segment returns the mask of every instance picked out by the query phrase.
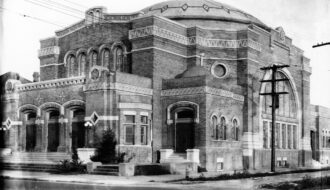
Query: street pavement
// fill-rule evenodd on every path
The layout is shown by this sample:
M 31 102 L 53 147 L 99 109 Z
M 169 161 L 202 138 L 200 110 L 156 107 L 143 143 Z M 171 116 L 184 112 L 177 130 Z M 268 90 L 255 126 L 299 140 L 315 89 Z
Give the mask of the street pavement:
M 170 175 L 148 176 L 138 176 L 128 177 L 114 176 L 94 175 L 86 174 L 70 175 L 52 174 L 44 172 L 11 171 L 10 170 L 2 171 L 1 177 L 2 176 L 6 178 L 2 181 L 5 185 L 3 189 L 45 189 L 49 190 L 54 189 L 68 189 L 72 190 L 77 189 L 109 189 L 113 190 L 120 189 L 178 189 L 196 189 L 200 190 L 205 189 L 222 189 L 226 190 L 247 189 L 258 189 L 261 184 L 298 180 L 303 178 L 304 176 L 308 175 L 312 177 L 330 176 L 330 171 L 322 171 L 306 173 L 286 174 L 274 176 L 254 178 L 233 180 L 212 181 L 202 182 L 182 182 L 175 182 L 168 183 L 168 181 L 183 179 L 184 175 Z

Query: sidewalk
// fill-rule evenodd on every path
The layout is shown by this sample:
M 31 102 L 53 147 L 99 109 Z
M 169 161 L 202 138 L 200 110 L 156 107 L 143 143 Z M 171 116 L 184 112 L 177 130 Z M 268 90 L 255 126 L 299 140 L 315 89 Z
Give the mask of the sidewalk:
M 44 172 L 38 172 L 16 171 L 6 170 L 2 172 L 1 176 L 17 179 L 26 179 L 48 181 L 54 182 L 75 183 L 79 183 L 99 185 L 116 186 L 153 186 L 170 188 L 177 189 L 256 189 L 262 184 L 283 182 L 284 181 L 290 181 L 302 179 L 305 175 L 309 175 L 312 177 L 330 176 L 330 171 L 322 171 L 306 173 L 286 174 L 282 175 L 265 177 L 233 180 L 197 182 L 182 184 L 182 182 L 176 183 L 166 183 L 164 182 L 169 181 L 181 179 L 185 177 L 182 175 L 170 175 L 148 176 L 141 176 L 125 177 L 115 176 L 93 175 L 88 174 L 68 175 L 52 174 Z

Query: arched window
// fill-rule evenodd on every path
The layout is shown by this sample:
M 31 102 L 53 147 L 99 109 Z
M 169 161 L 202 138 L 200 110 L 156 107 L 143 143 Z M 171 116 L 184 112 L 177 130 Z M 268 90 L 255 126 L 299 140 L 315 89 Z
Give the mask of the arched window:
M 238 141 L 239 139 L 239 128 L 237 119 L 233 119 L 232 124 L 232 138 L 233 140 Z
M 104 67 L 108 67 L 110 63 L 110 53 L 109 49 L 104 49 L 102 56 L 102 64 Z
M 276 83 L 276 92 L 288 92 L 288 94 L 280 95 L 279 96 L 277 104 L 279 106 L 276 110 L 276 115 L 280 117 L 276 117 L 275 130 L 275 144 L 277 149 L 297 149 L 298 145 L 298 128 L 297 101 L 295 97 L 294 89 L 289 80 L 285 81 L 280 81 Z M 265 149 L 270 148 L 271 142 L 272 127 L 271 116 L 271 108 L 272 100 L 270 96 L 266 96 L 263 98 L 262 107 L 262 122 L 263 146 Z M 286 75 L 281 72 L 276 72 L 276 79 L 287 79 Z M 267 93 L 271 92 L 271 84 L 266 83 L 265 90 L 261 93 Z
M 276 115 L 279 116 L 290 118 L 296 118 L 297 116 L 297 109 L 296 102 L 293 90 L 289 81 L 281 81 L 276 83 L 276 91 L 279 92 L 287 92 L 290 94 L 279 95 L 278 102 L 279 107 L 276 111 Z M 270 105 L 272 104 L 272 100 L 270 96 L 265 96 L 263 104 L 263 107 L 262 112 L 265 114 L 271 114 L 271 109 Z M 275 75 L 277 79 L 286 79 L 285 75 L 279 72 Z M 266 84 L 265 92 L 271 92 L 271 84 Z
M 211 124 L 213 135 L 212 135 L 214 139 L 219 139 L 219 134 L 218 125 L 219 127 L 218 123 L 218 119 L 215 115 L 213 116 L 212 116 L 211 120 Z
M 92 51 L 90 55 L 90 60 L 91 66 L 93 66 L 97 65 L 97 52 L 96 51 Z
M 130 68 L 127 61 L 126 61 L 123 48 L 120 46 L 119 46 L 115 48 L 114 53 L 114 65 L 116 68 L 114 69 L 122 72 L 130 73 L 128 72 L 130 72 Z
M 67 58 L 67 69 L 68 77 L 76 76 L 75 75 L 76 70 L 77 72 L 78 66 L 76 63 L 75 56 L 73 55 L 69 55 Z
M 117 70 L 122 71 L 124 71 L 124 66 L 123 61 L 124 63 L 123 56 L 123 49 L 121 47 L 117 47 L 115 50 L 115 61 L 117 69 Z
M 101 19 L 100 18 L 101 15 L 99 10 L 96 10 L 94 16 L 94 20 L 93 18 L 95 24 L 97 22 Z
M 220 122 L 220 140 L 226 140 L 227 138 L 226 133 L 227 135 L 227 131 L 226 120 L 224 117 L 221 117 Z
M 79 59 L 79 75 L 85 75 L 86 60 L 86 56 L 83 52 L 83 54 L 80 54 Z

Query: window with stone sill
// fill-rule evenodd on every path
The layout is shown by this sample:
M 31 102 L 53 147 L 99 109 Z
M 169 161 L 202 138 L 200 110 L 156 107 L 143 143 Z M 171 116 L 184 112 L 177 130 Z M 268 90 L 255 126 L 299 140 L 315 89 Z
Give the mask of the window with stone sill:
M 140 134 L 140 141 L 141 145 L 147 145 L 148 141 L 147 143 L 147 137 L 148 121 L 148 116 L 141 116 Z
M 125 139 L 125 144 L 132 145 L 136 142 L 134 142 L 135 137 L 135 133 L 134 132 L 136 123 L 135 125 L 135 115 L 124 115 L 124 122 L 123 127 L 124 125 L 125 137 L 124 135 Z
M 298 135 L 297 137 L 298 132 L 298 128 L 296 124 L 291 124 L 283 122 L 276 122 L 275 129 L 275 147 L 278 149 L 297 149 L 298 144 Z M 270 148 L 271 146 L 271 132 L 272 122 L 265 120 L 263 122 L 263 147 L 266 148 Z

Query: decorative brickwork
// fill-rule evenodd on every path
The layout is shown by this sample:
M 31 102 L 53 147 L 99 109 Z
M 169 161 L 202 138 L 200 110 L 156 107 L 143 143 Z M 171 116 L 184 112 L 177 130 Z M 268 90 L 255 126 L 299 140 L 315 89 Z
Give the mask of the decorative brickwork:
M 48 47 L 40 49 L 39 52 L 39 57 L 51 55 L 58 55 L 60 52 L 60 47 L 58 46 L 51 46 L 53 47 Z
M 232 93 L 232 92 L 220 89 L 213 88 L 209 87 L 196 87 L 192 88 L 182 88 L 176 89 L 164 90 L 161 92 L 161 96 L 177 96 L 190 95 L 203 94 L 205 93 L 220 96 L 232 98 L 239 101 L 244 101 L 244 96 Z

